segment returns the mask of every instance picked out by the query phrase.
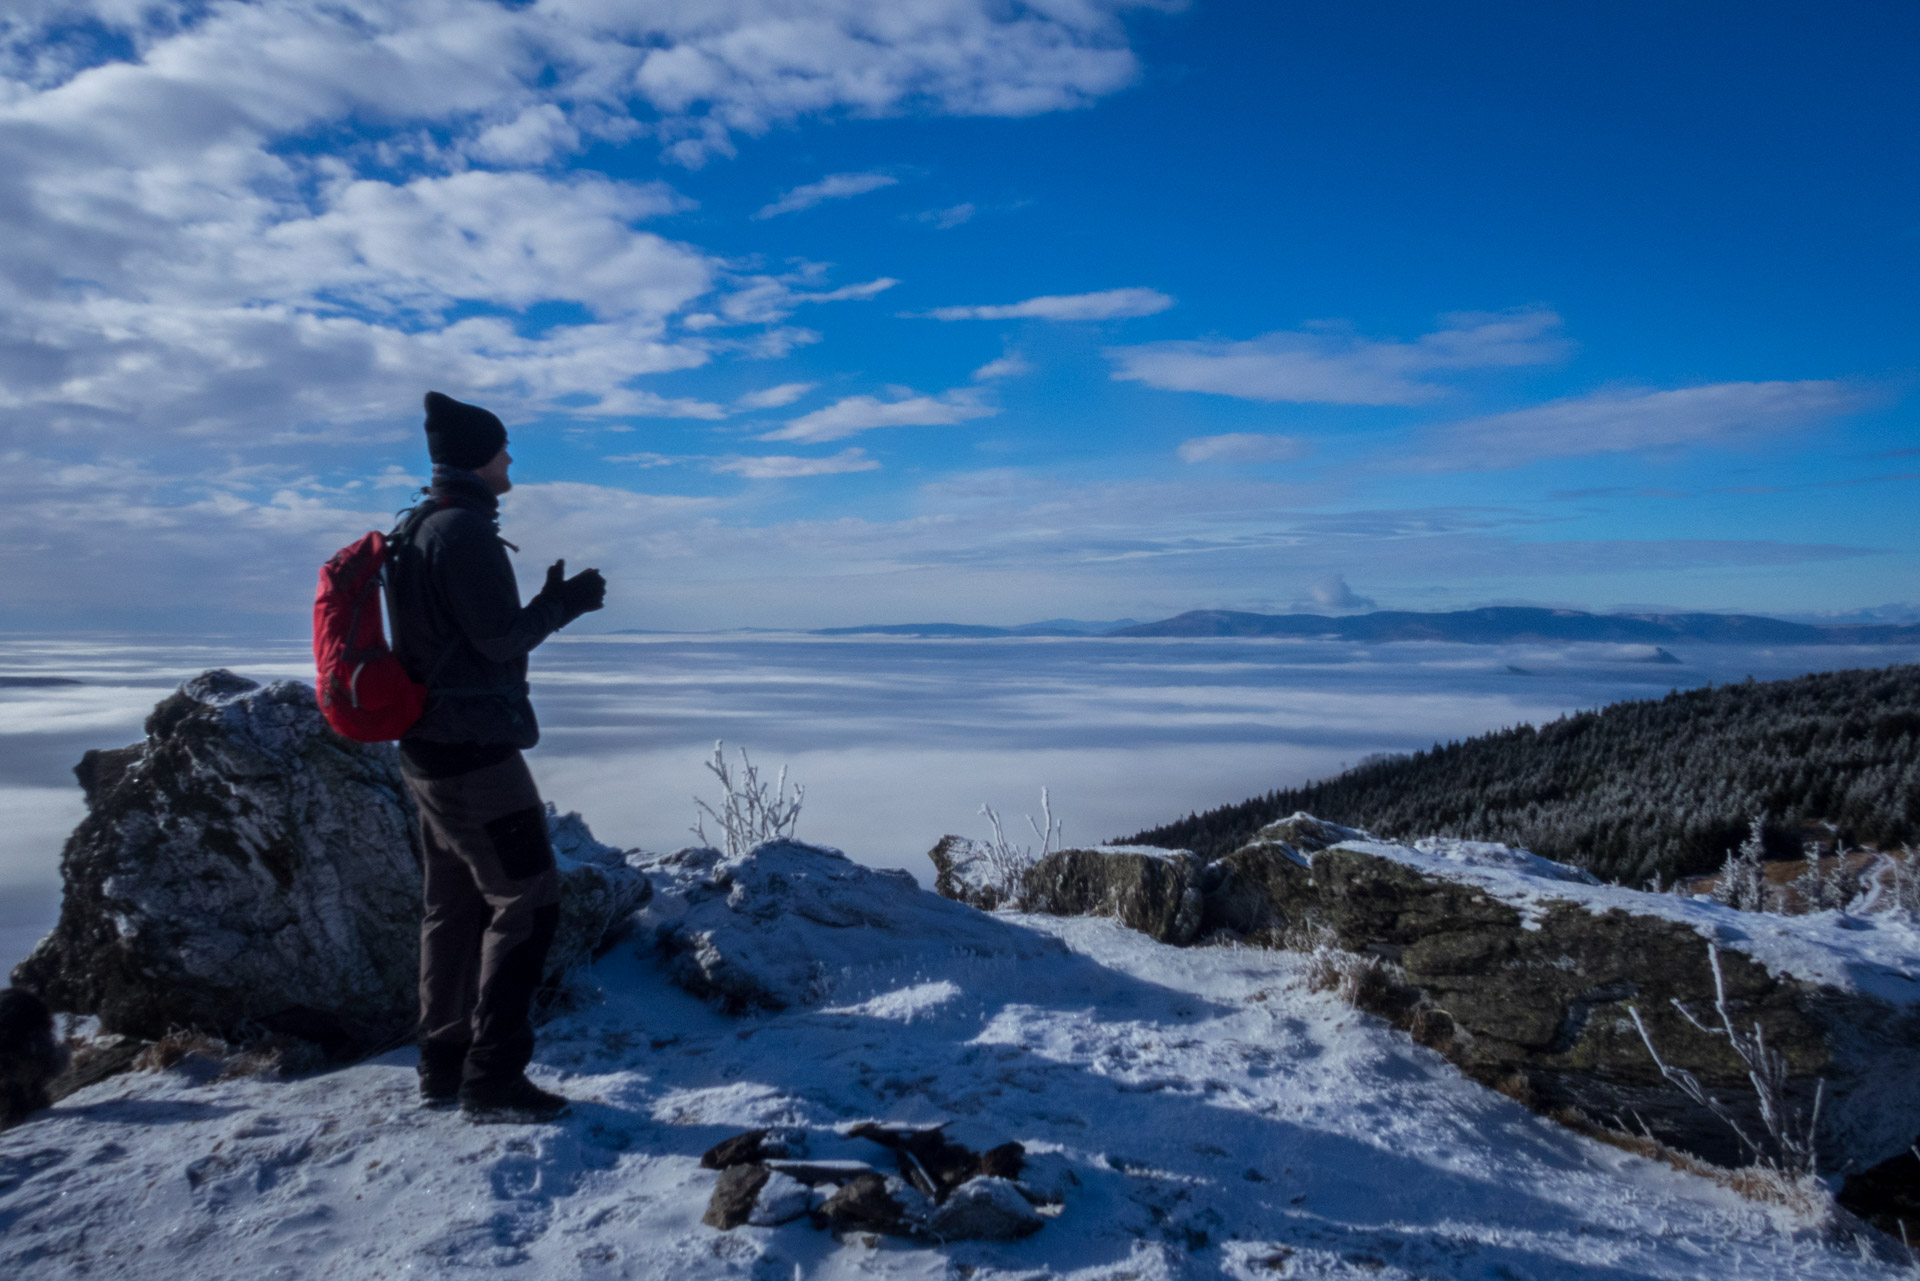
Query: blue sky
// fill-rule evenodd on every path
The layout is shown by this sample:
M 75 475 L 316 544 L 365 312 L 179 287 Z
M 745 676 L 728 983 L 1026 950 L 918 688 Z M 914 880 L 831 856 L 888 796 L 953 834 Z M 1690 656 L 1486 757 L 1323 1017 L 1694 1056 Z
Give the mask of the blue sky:
M 424 469 L 418 397 L 429 386 L 494 407 L 511 425 L 519 486 L 506 503 L 526 579 L 555 554 L 602 566 L 614 584 L 603 627 L 823 626 L 867 621 L 1157 617 L 1192 608 L 1454 608 L 1497 602 L 1914 617 L 1920 436 L 1915 420 L 1920 14 L 1904 4 L 1189 4 L 567 0 L 223 4 L 25 0 L 0 20 L 0 432 L 14 497 L 0 518 L 0 600 L 13 627 L 299 629 L 318 561 L 399 506 Z

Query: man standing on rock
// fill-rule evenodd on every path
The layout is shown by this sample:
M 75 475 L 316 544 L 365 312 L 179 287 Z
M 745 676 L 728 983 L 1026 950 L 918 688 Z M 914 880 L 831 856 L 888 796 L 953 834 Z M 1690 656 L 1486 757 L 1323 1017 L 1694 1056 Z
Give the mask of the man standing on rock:
M 540 738 L 526 684 L 527 654 L 555 630 L 604 604 L 605 580 L 596 568 L 566 578 L 563 560 L 549 568 L 544 586 L 524 607 L 498 525 L 498 498 L 511 488 L 506 429 L 491 411 L 428 391 L 425 428 L 434 471 L 428 496 L 403 523 L 389 556 L 386 596 L 395 652 L 412 677 L 428 687 L 427 709 L 399 744 L 403 778 L 419 810 L 424 868 L 424 915 L 421 938 L 419 1068 L 421 1099 L 429 1106 L 457 1105 L 474 1121 L 545 1121 L 564 1113 L 568 1100 L 534 1086 L 524 1075 L 535 1045 L 530 1008 L 558 922 L 558 879 L 541 799 L 521 753 Z

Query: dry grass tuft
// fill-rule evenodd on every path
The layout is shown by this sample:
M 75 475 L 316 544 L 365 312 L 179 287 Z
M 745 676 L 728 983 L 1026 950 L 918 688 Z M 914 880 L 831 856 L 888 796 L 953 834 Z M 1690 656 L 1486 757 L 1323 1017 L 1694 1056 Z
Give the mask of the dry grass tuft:
M 226 1080 L 256 1076 L 279 1077 L 297 1076 L 318 1068 L 325 1059 L 321 1051 L 310 1043 L 278 1034 L 237 1046 L 194 1029 L 175 1029 L 145 1047 L 130 1065 L 135 1070 L 149 1072 L 167 1071 L 197 1059 L 215 1070 L 214 1080 Z

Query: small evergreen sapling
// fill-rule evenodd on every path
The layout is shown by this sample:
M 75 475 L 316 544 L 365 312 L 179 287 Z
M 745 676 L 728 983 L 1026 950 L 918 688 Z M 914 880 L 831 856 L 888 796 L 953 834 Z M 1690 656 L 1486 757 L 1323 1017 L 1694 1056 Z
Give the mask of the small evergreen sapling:
M 1741 911 L 1758 912 L 1768 910 L 1769 893 L 1764 871 L 1763 840 L 1764 817 L 1757 815 L 1751 819 L 1749 834 L 1735 853 L 1728 856 L 1712 894 L 1714 900 Z

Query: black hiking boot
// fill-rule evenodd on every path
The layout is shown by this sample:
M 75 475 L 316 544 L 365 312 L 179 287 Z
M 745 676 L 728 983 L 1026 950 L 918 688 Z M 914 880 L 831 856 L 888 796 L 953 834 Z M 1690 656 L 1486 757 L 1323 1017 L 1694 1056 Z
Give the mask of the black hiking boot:
M 522 1074 L 502 1080 L 467 1080 L 458 1089 L 459 1106 L 466 1119 L 477 1124 L 546 1123 L 567 1114 L 571 1105 L 565 1097 L 539 1088 Z
M 424 1108 L 449 1108 L 458 1101 L 464 1066 L 469 1046 L 465 1043 L 427 1042 L 420 1043 L 418 1071 L 420 1100 Z

